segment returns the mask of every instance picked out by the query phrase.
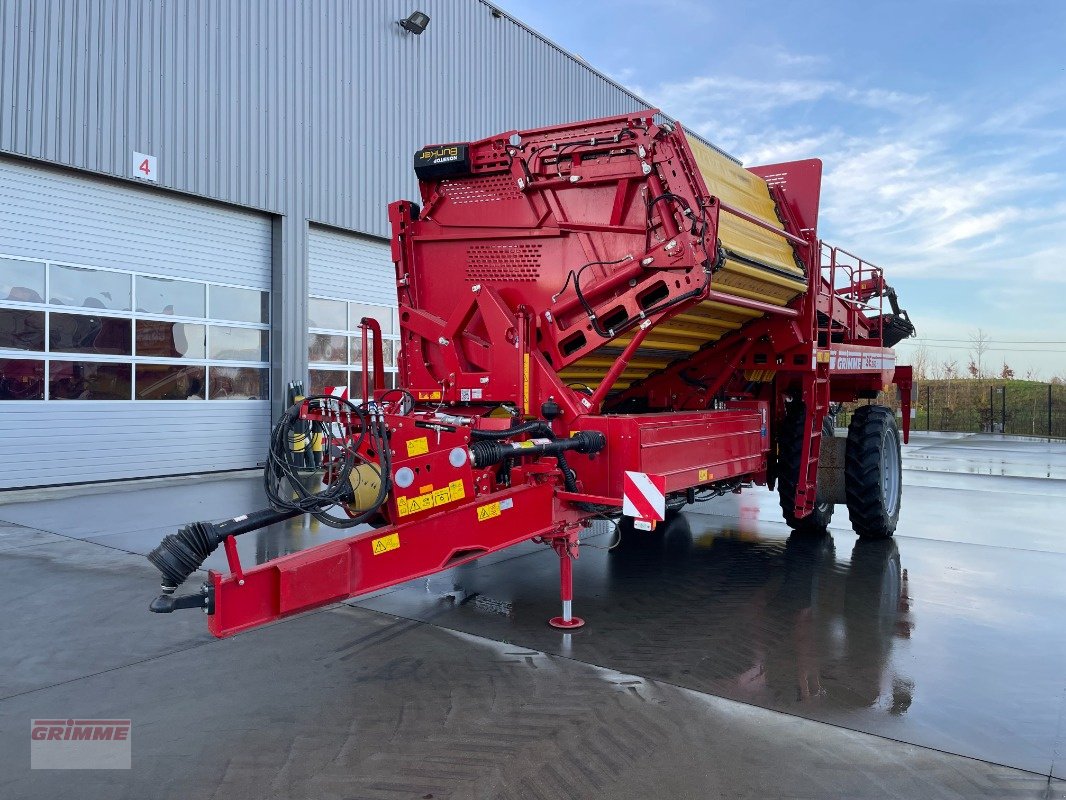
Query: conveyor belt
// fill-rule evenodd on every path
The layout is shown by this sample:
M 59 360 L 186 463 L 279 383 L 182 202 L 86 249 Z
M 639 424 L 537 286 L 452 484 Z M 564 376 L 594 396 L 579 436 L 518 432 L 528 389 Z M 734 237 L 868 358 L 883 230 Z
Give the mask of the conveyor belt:
M 719 219 L 719 238 L 727 255 L 725 262 L 712 279 L 712 288 L 721 293 L 780 306 L 784 306 L 807 288 L 803 269 L 796 262 L 792 246 L 784 239 L 754 224 L 723 211 Z M 651 331 L 631 363 L 615 385 L 620 388 L 644 378 L 674 361 L 687 357 L 751 320 L 763 316 L 759 312 L 707 300 Z M 697 140 L 688 136 L 688 142 L 710 195 L 782 229 L 774 202 L 764 180 Z M 632 331 L 615 339 L 610 344 L 567 367 L 559 374 L 565 381 L 595 388 L 610 365 L 633 336 Z

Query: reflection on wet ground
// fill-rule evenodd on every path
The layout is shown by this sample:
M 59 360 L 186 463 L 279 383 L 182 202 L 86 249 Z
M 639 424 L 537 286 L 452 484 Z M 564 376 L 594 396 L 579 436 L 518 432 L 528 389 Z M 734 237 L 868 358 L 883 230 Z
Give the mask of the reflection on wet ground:
M 905 453 L 905 492 L 900 528 L 894 542 L 861 542 L 849 531 L 846 510 L 839 508 L 830 536 L 791 536 L 780 518 L 774 495 L 760 488 L 672 519 L 657 536 L 627 537 L 612 550 L 614 531 L 601 524 L 586 537 L 575 571 L 575 611 L 589 622 L 580 632 L 559 633 L 544 623 L 558 612 L 556 557 L 541 545 L 525 544 L 450 571 L 349 603 L 360 606 L 816 720 L 1062 778 L 1066 773 L 1063 716 L 1066 706 L 1066 628 L 1060 622 L 1066 594 L 1065 484 L 1053 477 L 1066 474 L 1066 446 L 965 437 L 916 437 Z M 0 519 L 142 555 L 176 526 L 195 518 L 217 518 L 264 505 L 257 478 L 0 507 Z M 237 540 L 241 559 L 248 565 L 349 535 L 304 517 Z M 998 459 L 1012 477 L 929 470 L 934 457 L 970 465 Z M 1045 461 L 1052 480 L 1025 472 Z M 206 566 L 225 569 L 221 551 Z
M 589 622 L 586 629 L 562 636 L 544 625 L 556 602 L 546 589 L 557 569 L 550 554 L 533 554 L 496 565 L 470 565 L 355 604 L 536 649 L 801 716 L 1048 774 L 1060 736 L 1057 726 L 1065 689 L 1066 636 L 1051 609 L 1062 608 L 1065 557 L 907 539 L 862 543 L 852 535 L 786 536 L 774 524 L 737 529 L 736 520 L 688 513 L 671 520 L 660 537 L 626 541 L 608 552 L 612 532 L 604 532 L 587 540 L 576 570 L 576 610 Z M 1029 590 L 1016 586 L 1024 574 Z
M 1033 438 L 1013 437 L 991 434 L 955 435 L 915 433 L 904 453 L 908 469 L 915 470 L 1033 478 L 1066 479 L 1066 461 L 1063 457 L 1062 443 Z

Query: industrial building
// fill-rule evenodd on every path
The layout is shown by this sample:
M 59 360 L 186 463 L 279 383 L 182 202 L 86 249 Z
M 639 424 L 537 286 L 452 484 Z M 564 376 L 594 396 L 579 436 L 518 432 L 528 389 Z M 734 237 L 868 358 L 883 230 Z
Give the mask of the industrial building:
M 467 140 L 512 127 L 526 128 L 628 112 L 649 104 L 489 3 L 478 0 L 287 2 L 192 3 L 161 0 L 118 0 L 109 3 L 8 0 L 0 4 L 0 446 L 0 489 L 256 467 L 261 462 L 270 420 L 284 404 L 288 381 L 303 380 L 311 390 L 357 382 L 361 361 L 355 330 L 362 316 L 378 317 L 387 338 L 396 334 L 393 268 L 387 238 L 387 202 L 417 196 L 411 154 L 426 143 Z M 387 369 L 393 369 L 394 348 L 385 347 Z
M 1058 610 L 1066 606 L 1066 446 L 1054 439 L 1048 386 L 1047 439 L 936 426 L 930 380 L 897 358 L 896 345 L 939 319 L 925 294 L 887 283 L 920 244 L 899 233 L 883 270 L 821 238 L 818 210 L 854 209 L 841 245 L 869 246 L 869 197 L 838 175 L 875 168 L 873 187 L 896 152 L 939 187 L 957 163 L 935 138 L 917 159 L 903 152 L 932 133 L 927 125 L 886 148 L 893 126 L 876 132 L 877 160 L 856 159 L 848 123 L 796 89 L 864 97 L 858 120 L 877 120 L 866 100 L 890 95 L 919 110 L 959 89 L 995 104 L 973 42 L 1011 40 L 1003 15 L 942 16 L 919 27 L 834 3 L 744 10 L 726 3 L 544 5 L 543 22 L 584 43 L 614 43 L 646 85 L 700 86 L 709 70 L 721 84 L 759 103 L 790 97 L 824 151 L 779 164 L 741 164 L 486 0 L 0 0 L 0 608 L 0 798 L 646 800 L 650 798 L 1066 798 L 1066 631 Z M 826 40 L 864 41 L 862 64 L 826 59 Z M 935 39 L 944 52 L 899 71 L 897 53 Z M 972 76 L 936 91 L 945 52 Z M 726 124 L 748 112 L 736 100 L 700 118 Z M 959 205 L 930 231 L 968 225 L 967 206 Z M 919 103 L 905 89 L 930 64 Z M 775 123 L 766 152 L 795 132 Z M 908 76 L 871 88 L 869 71 Z M 743 75 L 774 75 L 775 93 Z M 291 403 L 297 381 L 317 396 Z M 1037 29 L 1019 14 L 1016 39 Z

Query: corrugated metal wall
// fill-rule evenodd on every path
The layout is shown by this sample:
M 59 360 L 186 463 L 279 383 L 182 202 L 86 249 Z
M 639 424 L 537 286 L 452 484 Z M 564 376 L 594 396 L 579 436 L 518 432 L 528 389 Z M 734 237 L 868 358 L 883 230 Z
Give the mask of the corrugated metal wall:
M 270 230 L 264 215 L 214 204 L 192 202 L 176 196 L 12 159 L 0 158 L 0 254 L 230 284 L 270 290 Z
M 387 238 L 387 205 L 391 200 L 418 197 L 410 158 L 422 144 L 480 137 L 503 131 L 621 113 L 647 107 L 647 103 L 481 0 L 0 0 L 0 153 L 130 180 L 136 178 L 134 152 L 156 156 L 158 181 L 149 190 L 172 190 L 271 213 L 271 395 L 277 412 L 287 380 L 307 376 L 306 299 L 312 286 L 309 264 L 322 253 L 308 249 L 310 223 Z M 362 299 L 359 275 L 337 275 L 335 287 L 316 274 L 316 293 Z M 417 9 L 430 14 L 429 29 L 419 37 L 405 32 L 395 22 Z M 111 235 L 107 223 L 84 207 L 75 211 L 100 227 L 102 237 Z M 212 264 L 197 265 L 211 274 L 228 270 L 225 252 Z M 79 220 L 63 220 L 64 209 L 52 209 L 62 224 L 77 225 Z M 374 282 L 374 300 L 387 291 Z
M 309 287 L 312 295 L 355 300 L 368 303 L 393 306 L 397 304 L 394 272 L 389 243 L 318 226 L 313 226 L 309 231 L 308 249 Z
M 130 177 L 132 150 L 158 156 L 160 186 L 284 214 L 301 207 L 313 221 L 387 237 L 386 203 L 416 193 L 409 157 L 422 144 L 634 110 L 645 105 L 572 57 L 477 0 L 376 0 L 372 2 L 265 0 L 3 0 L 0 4 L 0 81 L 5 97 L 0 106 L 0 150 L 117 176 Z M 417 7 L 431 15 L 429 29 L 419 37 L 394 24 Z
M 263 289 L 270 288 L 270 224 L 265 215 L 152 191 L 8 158 L 0 158 L 0 255 L 169 277 L 211 281 Z M 168 400 L 51 400 L 0 402 L 0 489 L 250 467 L 263 460 L 264 445 L 270 430 L 270 407 L 265 400 L 172 401 Z M 84 339 L 67 351 L 50 344 L 52 364 L 96 358 Z M 66 311 L 68 306 L 36 304 L 24 306 L 28 311 Z M 126 365 L 134 357 L 117 355 L 108 360 Z M 78 314 L 80 302 L 75 296 L 69 313 Z M 147 353 L 141 362 L 161 361 Z M 126 305 L 123 320 L 133 315 Z M 26 358 L 45 358 L 23 351 Z
M 270 424 L 270 414 L 267 402 L 200 403 L 160 401 L 156 402 L 64 401 L 63 414 L 57 414 L 45 404 L 16 403 L 3 405 L 4 424 L 0 426 L 0 450 L 6 459 L 0 470 L 0 488 L 38 486 L 249 468 L 263 461 Z M 194 420 L 189 405 L 199 405 Z

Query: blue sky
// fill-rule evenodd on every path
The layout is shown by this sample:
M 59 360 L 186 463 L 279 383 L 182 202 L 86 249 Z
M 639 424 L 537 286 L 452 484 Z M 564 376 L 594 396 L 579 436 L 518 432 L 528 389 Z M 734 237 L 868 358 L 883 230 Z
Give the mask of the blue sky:
M 984 369 L 998 372 L 1005 359 L 1019 376 L 1066 377 L 1066 11 L 1066 0 L 871 2 L 812 0 L 806 3 L 679 0 L 583 0 L 579 2 L 499 0 L 504 9 L 750 165 L 818 156 L 825 164 L 820 235 L 884 267 L 934 361 L 954 360 L 965 370 L 970 335 L 981 327 L 994 341 L 984 359 Z M 905 357 L 914 345 L 899 347 Z

